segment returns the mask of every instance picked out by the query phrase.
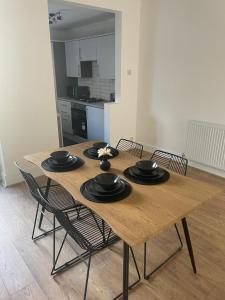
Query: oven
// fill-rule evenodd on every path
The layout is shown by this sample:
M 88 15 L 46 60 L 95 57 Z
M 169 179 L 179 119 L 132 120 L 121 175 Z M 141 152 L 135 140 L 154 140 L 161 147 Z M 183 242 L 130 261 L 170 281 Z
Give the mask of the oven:
M 72 103 L 71 109 L 72 117 L 72 126 L 74 135 L 80 136 L 81 137 L 87 139 L 87 123 L 86 110 L 86 106 L 82 104 L 76 103 Z

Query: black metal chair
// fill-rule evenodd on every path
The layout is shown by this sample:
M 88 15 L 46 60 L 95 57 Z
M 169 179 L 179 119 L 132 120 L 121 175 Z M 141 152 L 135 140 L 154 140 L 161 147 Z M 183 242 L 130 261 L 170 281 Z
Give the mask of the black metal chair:
M 164 167 L 181 175 L 186 176 L 187 171 L 188 161 L 186 158 L 167 152 L 160 150 L 155 150 L 150 159 L 155 161 L 159 166 Z M 147 274 L 146 260 L 147 252 L 147 244 L 145 241 L 144 248 L 144 278 L 147 279 L 160 268 L 173 257 L 183 248 L 183 243 L 178 229 L 176 224 L 174 224 L 174 225 L 176 232 L 180 245 L 171 255 L 158 266 L 151 271 L 151 272 Z
M 116 147 L 116 149 L 120 150 L 121 151 L 125 151 L 131 154 L 140 158 L 142 157 L 143 149 L 143 145 L 133 141 L 122 138 L 121 138 L 118 143 Z
M 61 186 L 57 184 L 52 184 L 50 179 L 47 180 L 47 185 L 40 187 L 32 175 L 24 170 L 19 166 L 18 162 L 15 162 L 16 167 L 18 168 L 24 179 L 32 196 L 37 202 L 37 206 L 33 228 L 32 235 L 32 240 L 36 241 L 37 240 L 44 237 L 53 232 L 63 227 L 60 226 L 56 227 L 48 218 L 45 214 L 45 209 L 48 212 L 52 212 L 47 210 L 46 203 L 42 201 L 42 199 L 37 191 L 39 188 L 45 196 L 49 204 L 53 205 L 58 209 L 64 211 L 76 211 L 78 218 L 81 210 L 85 210 L 87 213 L 87 208 L 78 202 L 74 200 L 70 194 Z M 54 227 L 50 230 L 43 230 L 41 227 L 42 220 L 44 216 Z M 40 230 L 44 231 L 44 233 L 35 236 L 36 225 L 37 225 L 38 214 L 40 214 L 39 227 Z M 40 213 L 39 212 L 40 207 L 41 209 Z
M 185 158 L 181 156 L 176 155 L 172 153 L 167 152 L 160 150 L 155 150 L 150 159 L 153 160 L 159 165 L 177 173 L 182 175 L 186 176 L 188 164 L 188 160 Z
M 74 220 L 72 212 L 67 212 L 60 210 L 49 204 L 39 189 L 38 192 L 44 203 L 45 201 L 47 209 L 53 212 L 55 217 L 64 229 L 66 233 L 57 254 L 56 255 L 55 238 L 55 231 L 54 233 L 53 246 L 54 250 L 53 259 L 53 264 L 52 275 L 63 271 L 67 268 L 82 261 L 87 265 L 87 271 L 85 285 L 84 295 L 83 299 L 86 299 L 89 275 L 91 260 L 92 255 L 97 252 L 105 248 L 119 240 L 119 239 L 112 230 L 99 216 L 92 212 L 84 215 L 81 213 L 79 217 Z M 75 242 L 84 252 L 78 255 L 74 258 L 65 264 L 59 267 L 56 267 L 60 254 L 63 248 L 65 242 L 68 235 L 72 238 Z M 138 280 L 128 287 L 131 288 L 140 281 L 140 275 L 136 261 L 134 255 L 132 248 L 130 248 L 135 267 L 138 275 Z M 123 294 L 121 293 L 113 299 L 119 298 Z M 88 259 L 88 263 L 86 264 L 86 259 Z

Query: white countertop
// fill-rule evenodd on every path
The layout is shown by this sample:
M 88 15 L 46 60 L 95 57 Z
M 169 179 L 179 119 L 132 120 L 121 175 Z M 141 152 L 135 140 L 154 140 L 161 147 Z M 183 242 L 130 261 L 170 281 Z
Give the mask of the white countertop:
M 56 99 L 63 101 L 67 101 L 73 103 L 77 103 L 82 104 L 86 106 L 88 106 L 104 109 L 104 103 L 109 103 L 109 101 L 104 101 L 104 100 L 96 102 L 92 102 L 90 103 L 74 99 L 75 98 L 65 97 L 59 97 Z

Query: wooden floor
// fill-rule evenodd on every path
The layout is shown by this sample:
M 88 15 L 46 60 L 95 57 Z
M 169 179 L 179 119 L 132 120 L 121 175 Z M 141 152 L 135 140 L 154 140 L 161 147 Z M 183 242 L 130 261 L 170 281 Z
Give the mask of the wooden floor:
M 49 236 L 35 243 L 31 239 L 31 233 L 36 205 L 34 201 L 27 192 L 24 183 L 6 189 L 0 188 L 0 300 L 24 300 L 29 299 L 42 300 L 50 299 L 58 300 L 71 299 L 75 300 L 82 299 L 86 269 L 86 265 L 82 263 L 53 278 L 49 275 L 52 261 L 51 252 L 53 239 Z M 130 292 L 130 299 L 171 300 L 191 300 L 195 299 L 208 300 L 220 300 L 225 299 L 225 192 L 219 198 L 207 203 L 188 218 L 190 231 L 198 270 L 198 275 L 193 275 L 186 247 L 173 259 L 153 276 L 148 282 L 144 280 Z M 121 291 L 122 275 L 122 243 L 118 242 L 117 244 L 93 256 L 88 291 L 88 299 L 111 299 Z M 153 267 L 170 253 L 178 245 L 173 227 L 149 243 L 148 268 Z M 225 188 L 225 179 L 221 178 L 190 168 L 188 176 L 212 183 Z M 143 246 L 134 250 L 142 273 L 143 251 Z M 62 258 L 68 259 L 74 252 L 70 245 L 66 245 Z M 131 281 L 136 278 L 133 266 L 131 266 Z

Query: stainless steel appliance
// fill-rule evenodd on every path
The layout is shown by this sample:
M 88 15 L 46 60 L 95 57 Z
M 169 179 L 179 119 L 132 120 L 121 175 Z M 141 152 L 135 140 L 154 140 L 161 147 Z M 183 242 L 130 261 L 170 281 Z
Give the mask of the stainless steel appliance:
M 89 86 L 78 86 L 77 91 L 77 99 L 82 100 L 89 99 L 90 97 L 90 90 Z
M 82 104 L 76 103 L 72 103 L 71 107 L 72 117 L 72 126 L 74 135 L 80 136 L 81 137 L 87 139 L 87 123 L 86 110 L 86 106 Z
M 67 96 L 72 98 L 76 98 L 77 94 L 77 88 L 74 84 L 74 86 L 70 85 L 72 86 L 67 86 Z

